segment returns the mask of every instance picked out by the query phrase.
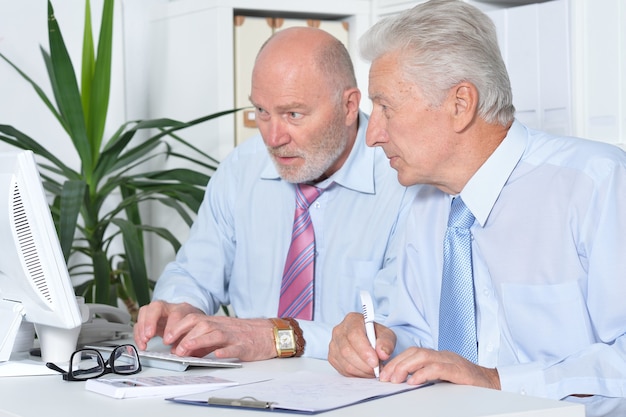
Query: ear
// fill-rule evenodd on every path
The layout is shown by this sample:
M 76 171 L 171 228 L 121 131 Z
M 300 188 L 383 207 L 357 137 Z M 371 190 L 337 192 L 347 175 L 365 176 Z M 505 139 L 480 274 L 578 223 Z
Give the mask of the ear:
M 466 82 L 461 82 L 451 89 L 453 108 L 453 125 L 456 132 L 460 132 L 466 129 L 472 122 L 476 116 L 478 104 L 478 92 L 476 88 L 472 83 Z
M 361 94 L 359 88 L 351 88 L 344 91 L 343 96 L 343 105 L 345 110 L 346 118 L 346 125 L 348 126 L 352 124 L 357 120 L 358 116 Z

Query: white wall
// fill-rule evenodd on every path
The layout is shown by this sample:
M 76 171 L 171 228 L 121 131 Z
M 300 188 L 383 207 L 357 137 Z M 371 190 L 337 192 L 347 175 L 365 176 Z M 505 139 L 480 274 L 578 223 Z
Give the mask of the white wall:
M 0 51 L 26 72 L 49 94 L 51 93 L 47 80 L 43 60 L 39 51 L 39 45 L 47 45 L 47 17 L 46 3 L 41 1 L 37 8 L 30 2 L 16 2 L 9 0 L 0 0 Z M 12 125 L 53 148 L 58 148 L 64 144 L 62 130 L 54 121 L 34 92 L 24 80 L 4 61 L 0 61 L 0 123 Z M 59 22 L 67 20 L 68 32 L 73 32 L 76 28 L 67 17 L 74 14 L 69 3 L 66 11 L 62 6 L 57 11 Z M 12 149 L 7 145 L 0 144 L 0 150 Z
M 148 77 L 150 66 L 147 52 L 150 11 L 154 6 L 168 0 L 115 0 L 111 94 L 107 133 L 112 134 L 124 121 L 146 117 L 148 112 Z M 49 50 L 47 32 L 47 2 L 43 0 L 16 1 L 12 0 L 0 0 L 0 52 L 13 61 L 51 96 L 51 91 L 44 64 L 39 47 Z M 0 122 L 20 128 L 35 138 L 50 141 L 50 149 L 58 149 L 71 156 L 62 130 L 30 86 L 6 62 L 0 61 Z M 78 76 L 80 76 L 80 66 L 85 0 L 53 0 L 54 11 Z M 91 0 L 91 9 L 95 42 L 97 43 L 102 0 Z

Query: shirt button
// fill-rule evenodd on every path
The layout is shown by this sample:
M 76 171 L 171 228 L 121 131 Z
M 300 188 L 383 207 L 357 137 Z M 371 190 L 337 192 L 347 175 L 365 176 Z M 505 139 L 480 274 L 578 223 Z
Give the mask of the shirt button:
M 489 289 L 485 289 L 487 288 L 483 289 L 483 295 L 487 297 L 491 294 L 490 293 Z
M 486 348 L 487 351 L 491 353 L 492 351 L 493 353 L 494 348 L 492 343 L 489 343 Z
M 525 395 L 527 394 L 525 389 L 521 389 L 520 392 L 521 395 Z
M 321 205 L 319 202 L 315 202 L 314 204 L 315 208 L 319 208 L 318 209 L 322 206 Z

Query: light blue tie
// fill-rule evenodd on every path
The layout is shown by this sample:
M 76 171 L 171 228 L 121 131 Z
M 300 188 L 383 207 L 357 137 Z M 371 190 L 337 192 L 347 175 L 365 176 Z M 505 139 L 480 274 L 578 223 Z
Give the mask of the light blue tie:
M 477 343 L 472 258 L 470 229 L 475 219 L 471 212 L 465 205 L 460 197 L 453 198 L 444 244 L 444 259 L 440 306 L 439 342 L 438 349 L 441 351 L 445 350 L 457 353 L 472 362 L 477 364 Z

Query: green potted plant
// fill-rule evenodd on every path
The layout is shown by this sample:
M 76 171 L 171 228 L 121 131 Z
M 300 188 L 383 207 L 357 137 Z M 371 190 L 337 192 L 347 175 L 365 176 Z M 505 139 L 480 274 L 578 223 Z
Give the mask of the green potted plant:
M 104 137 L 110 89 L 114 0 L 104 0 L 97 52 L 93 43 L 90 2 L 86 0 L 80 87 L 50 0 L 48 4 L 48 24 L 49 52 L 41 48 L 54 96 L 51 100 L 30 77 L 1 52 L 0 57 L 15 69 L 33 88 L 67 133 L 81 163 L 80 171 L 73 169 L 44 145 L 12 126 L 0 124 L 0 140 L 17 148 L 31 150 L 43 161 L 39 163 L 44 187 L 53 198 L 50 206 L 66 261 L 72 276 L 83 279 L 75 288 L 77 294 L 85 296 L 87 301 L 115 305 L 121 298 L 134 318 L 139 307 L 149 302 L 153 281 L 148 278 L 144 241 L 146 234 L 152 234 L 170 243 L 175 252 L 181 244 L 166 227 L 147 224 L 142 220 L 141 207 L 154 202 L 167 206 L 190 226 L 202 200 L 205 186 L 219 162 L 177 135 L 177 131 L 238 110 L 234 109 L 213 114 L 185 123 L 169 119 L 127 121 L 109 137 Z M 152 169 L 155 158 L 180 159 L 197 166 L 199 170 L 185 169 Z M 184 145 L 189 152 L 174 152 L 171 145 L 175 142 Z M 145 132 L 147 139 L 138 138 L 137 132 Z M 122 241 L 121 245 L 112 244 L 117 239 Z

